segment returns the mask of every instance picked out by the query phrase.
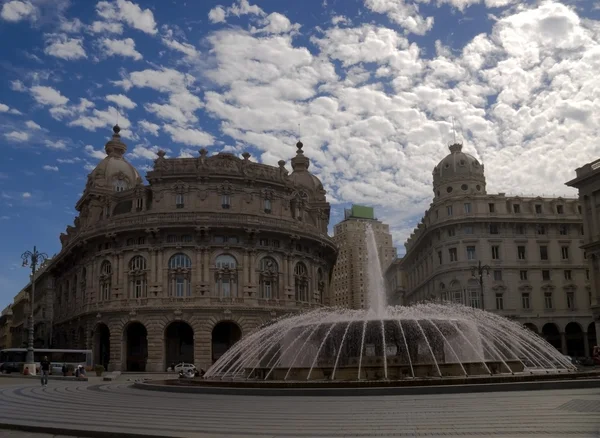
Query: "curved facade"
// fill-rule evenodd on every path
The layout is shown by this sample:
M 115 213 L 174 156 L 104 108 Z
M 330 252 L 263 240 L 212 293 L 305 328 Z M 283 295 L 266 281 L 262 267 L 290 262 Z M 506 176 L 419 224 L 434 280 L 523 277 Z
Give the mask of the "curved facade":
M 584 241 L 584 233 L 581 207 L 578 199 L 507 196 L 503 193 L 493 194 L 486 193 L 483 166 L 474 158 L 462 152 L 462 145 L 450 145 L 450 153 L 433 170 L 434 200 L 405 244 L 406 254 L 401 263 L 393 265 L 386 275 L 389 281 L 402 270 L 405 278 L 404 304 L 433 299 L 447 300 L 485 309 L 516 320 L 541 334 L 558 349 L 573 356 L 588 356 L 597 339 L 591 311 L 592 289 L 585 251 L 580 248 Z M 479 263 L 489 266 L 489 272 L 483 271 L 483 291 L 480 286 L 478 275 L 472 275 Z
M 113 138 L 106 145 L 107 156 L 89 176 L 86 188 L 76 207 L 80 214 L 61 236 L 62 250 L 52 261 L 51 270 L 55 285 L 54 346 L 93 349 L 95 362 L 105 365 L 109 370 L 164 371 L 170 364 L 185 361 L 206 368 L 240 338 L 264 323 L 287 313 L 330 304 L 329 281 L 338 250 L 327 234 L 330 210 L 321 181 L 308 172 L 309 159 L 304 156 L 300 142 L 289 174 L 282 160 L 277 167 L 252 162 L 247 152 L 240 158 L 226 152 L 210 156 L 203 148 L 197 158 L 167 158 L 161 150 L 147 175 L 148 185 L 144 185 L 136 170 L 123 158 L 126 149 L 115 126 Z

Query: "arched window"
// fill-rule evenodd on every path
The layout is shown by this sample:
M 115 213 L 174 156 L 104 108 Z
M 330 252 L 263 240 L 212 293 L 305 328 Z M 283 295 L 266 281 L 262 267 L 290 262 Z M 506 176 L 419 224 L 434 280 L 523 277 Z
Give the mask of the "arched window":
M 132 298 L 142 298 L 147 296 L 147 263 L 145 258 L 140 255 L 135 255 L 129 262 L 129 274 L 128 272 L 130 289 L 129 296 Z
M 100 299 L 103 300 L 109 300 L 111 294 L 112 272 L 112 267 L 111 263 L 107 260 L 102 262 L 100 272 L 101 272 L 100 279 L 100 292 L 101 290 Z
M 259 269 L 260 270 L 259 277 L 259 281 L 260 291 L 259 289 L 260 298 L 267 299 L 278 298 L 278 277 L 279 275 L 277 262 L 272 257 L 265 257 L 261 259 Z
M 309 302 L 309 284 L 308 271 L 305 264 L 301 262 L 298 262 L 295 267 L 294 271 L 295 279 L 295 297 L 296 301 L 305 302 Z
M 113 182 L 113 184 L 114 190 L 117 192 L 121 192 L 126 190 L 127 188 L 127 183 L 125 180 L 121 179 L 118 179 Z
M 465 304 L 464 294 L 459 282 L 455 280 L 451 282 L 449 286 L 450 290 L 450 300 L 455 303 L 461 304 Z
M 481 297 L 480 288 L 477 280 L 471 278 L 467 283 L 467 295 L 465 298 L 465 304 L 474 308 L 481 308 Z
M 217 296 L 225 298 L 232 298 L 237 297 L 237 261 L 232 255 L 224 254 L 217 257 L 215 261 L 216 272 L 215 277 L 217 288 Z
M 440 300 L 444 302 L 447 301 L 448 301 L 448 293 L 445 285 L 442 281 L 439 286 L 440 292 Z
M 191 259 L 185 254 L 181 253 L 177 253 L 170 258 L 168 263 L 169 273 L 169 296 L 182 297 L 187 296 L 191 296 L 191 276 L 192 266 Z

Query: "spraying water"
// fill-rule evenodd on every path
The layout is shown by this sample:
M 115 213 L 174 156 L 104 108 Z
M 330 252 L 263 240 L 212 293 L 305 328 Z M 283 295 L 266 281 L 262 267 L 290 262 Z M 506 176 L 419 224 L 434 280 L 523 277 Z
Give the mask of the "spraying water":
M 368 259 L 367 263 L 368 283 L 368 302 L 370 309 L 374 311 L 378 317 L 385 315 L 387 304 L 387 300 L 384 282 L 375 235 L 371 224 L 366 224 L 366 237 L 367 255 Z

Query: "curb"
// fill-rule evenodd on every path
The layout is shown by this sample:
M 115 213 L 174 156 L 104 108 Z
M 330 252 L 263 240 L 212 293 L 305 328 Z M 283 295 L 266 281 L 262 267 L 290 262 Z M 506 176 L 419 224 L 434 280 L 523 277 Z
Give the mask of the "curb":
M 83 382 L 88 381 L 88 377 L 60 376 L 55 376 L 49 375 L 47 380 L 55 380 L 72 381 Z M 12 373 L 10 374 L 0 374 L 0 378 L 12 378 L 33 379 L 37 380 L 41 379 L 41 375 L 35 375 L 35 376 Z
M 549 390 L 600 388 L 600 379 L 579 379 L 577 380 L 558 380 L 523 382 L 493 383 L 489 384 L 485 383 L 462 385 L 439 385 L 396 387 L 344 388 L 244 388 L 209 386 L 180 386 L 141 382 L 136 382 L 131 386 L 136 389 L 177 393 L 213 394 L 224 395 L 259 396 L 328 396 L 332 397 L 361 396 L 412 395 L 461 394 L 491 392 L 503 392 Z
M 97 431 L 86 429 L 79 429 L 45 426 L 37 426 L 21 424 L 0 423 L 0 431 L 5 430 L 9 430 L 25 432 L 40 433 L 64 436 L 72 436 L 82 438 L 146 438 L 150 437 L 155 438 L 177 438 L 177 435 L 149 435 L 145 433 L 115 432 L 117 431 Z

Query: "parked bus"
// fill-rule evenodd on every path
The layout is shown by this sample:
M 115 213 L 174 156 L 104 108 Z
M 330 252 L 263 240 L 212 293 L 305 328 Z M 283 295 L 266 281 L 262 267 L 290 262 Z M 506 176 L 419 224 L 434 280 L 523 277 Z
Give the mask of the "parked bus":
M 42 359 L 47 356 L 49 361 L 53 364 L 60 364 L 61 367 L 64 364 L 75 366 L 82 365 L 89 369 L 93 366 L 93 362 L 92 350 L 56 349 L 34 349 L 34 360 L 38 368 Z M 9 373 L 12 372 L 20 372 L 26 359 L 27 352 L 27 348 L 9 348 L 0 351 L 0 371 Z

